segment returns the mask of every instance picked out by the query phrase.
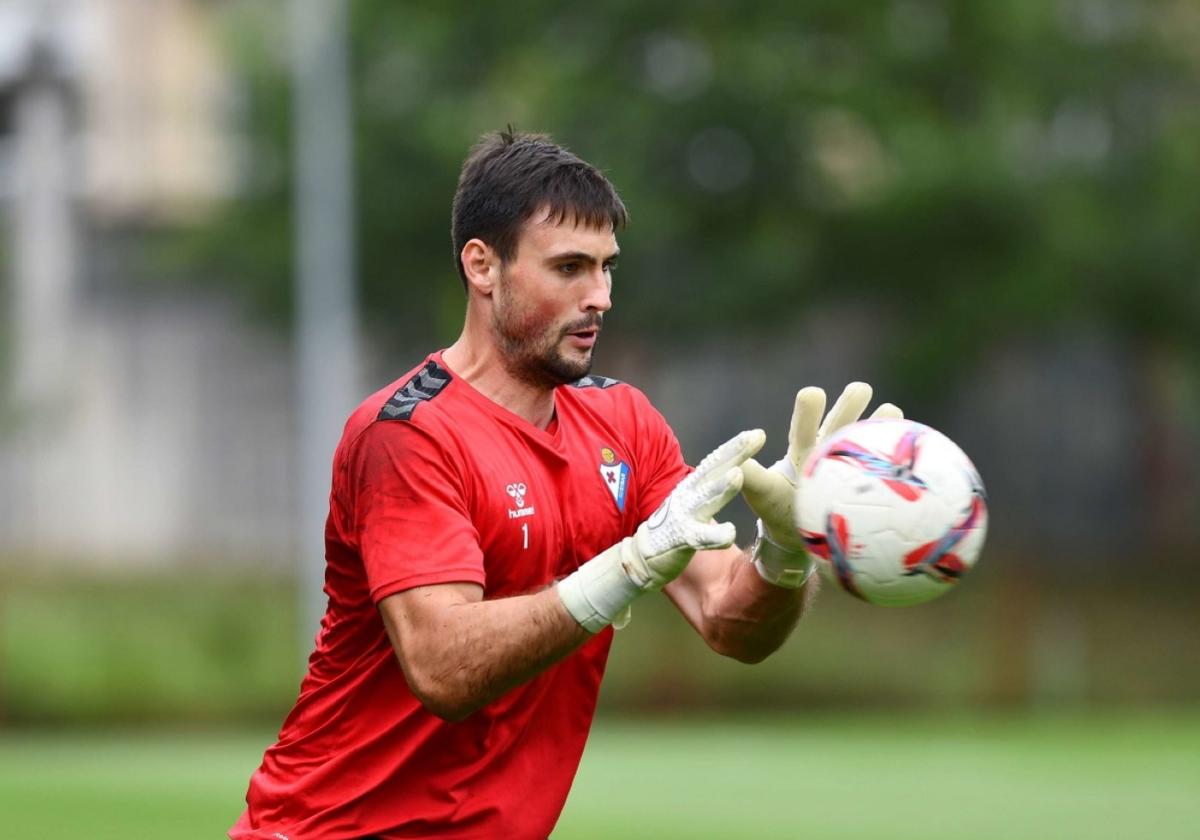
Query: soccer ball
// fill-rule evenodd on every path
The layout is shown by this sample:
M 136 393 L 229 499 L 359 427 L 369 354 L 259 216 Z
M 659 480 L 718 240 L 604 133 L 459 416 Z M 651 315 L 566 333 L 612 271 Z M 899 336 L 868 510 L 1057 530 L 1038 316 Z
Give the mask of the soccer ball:
M 927 601 L 950 591 L 974 565 L 985 540 L 987 521 L 986 497 L 978 471 L 954 441 L 930 427 L 909 420 L 883 419 L 861 421 L 842 428 L 812 451 L 803 465 L 797 499 L 799 530 L 824 577 L 863 601 L 886 606 L 907 606 Z

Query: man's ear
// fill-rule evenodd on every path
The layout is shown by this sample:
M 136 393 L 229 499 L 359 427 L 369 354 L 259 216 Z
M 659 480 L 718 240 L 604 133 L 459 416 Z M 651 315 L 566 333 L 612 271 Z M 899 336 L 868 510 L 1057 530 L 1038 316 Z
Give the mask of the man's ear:
M 473 238 L 464 245 L 460 257 L 464 272 L 469 286 L 485 296 L 490 296 L 499 278 L 501 261 L 493 248 L 478 238 Z

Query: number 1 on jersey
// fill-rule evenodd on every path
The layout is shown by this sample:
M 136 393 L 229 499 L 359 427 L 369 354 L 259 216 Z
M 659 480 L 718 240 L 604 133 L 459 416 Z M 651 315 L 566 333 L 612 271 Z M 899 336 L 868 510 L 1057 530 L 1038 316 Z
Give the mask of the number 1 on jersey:
M 529 539 L 528 522 L 522 523 L 523 541 L 523 549 L 528 549 L 529 543 Z

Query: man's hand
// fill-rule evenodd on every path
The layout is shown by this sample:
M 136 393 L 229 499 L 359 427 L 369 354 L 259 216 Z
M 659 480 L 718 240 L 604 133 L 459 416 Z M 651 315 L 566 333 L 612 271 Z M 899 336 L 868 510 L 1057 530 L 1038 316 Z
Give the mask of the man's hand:
M 871 399 L 872 389 L 867 383 L 851 382 L 822 421 L 826 400 L 825 392 L 819 387 L 805 387 L 797 393 L 789 434 L 787 454 L 767 470 L 752 458 L 741 465 L 744 475 L 743 494 L 752 510 L 759 516 L 757 541 L 752 552 L 754 563 L 763 578 L 776 585 L 793 588 L 803 585 L 812 569 L 812 561 L 805 551 L 803 541 L 797 531 L 796 493 L 802 465 L 812 449 L 837 430 L 859 419 Z M 876 409 L 871 418 L 899 418 L 904 415 L 896 405 L 885 403 Z
M 681 573 L 697 550 L 724 548 L 733 544 L 737 534 L 733 523 L 715 523 L 712 518 L 742 489 L 743 477 L 741 465 L 762 447 L 766 436 L 760 429 L 741 433 L 709 454 L 690 475 L 681 481 L 662 504 L 634 533 L 590 560 L 558 584 L 558 591 L 567 610 L 587 631 L 597 632 L 609 623 L 623 624 L 628 618 L 628 606 L 644 592 L 658 590 Z

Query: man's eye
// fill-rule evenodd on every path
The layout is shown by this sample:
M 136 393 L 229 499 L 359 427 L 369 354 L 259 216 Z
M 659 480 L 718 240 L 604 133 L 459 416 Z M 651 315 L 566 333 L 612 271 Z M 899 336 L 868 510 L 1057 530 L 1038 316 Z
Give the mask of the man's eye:
M 606 271 L 610 273 L 614 272 L 618 268 L 618 264 L 614 261 L 605 264 L 604 267 Z
M 576 273 L 579 267 L 578 263 L 573 262 L 569 263 L 564 263 L 559 265 L 560 272 L 568 275 Z

